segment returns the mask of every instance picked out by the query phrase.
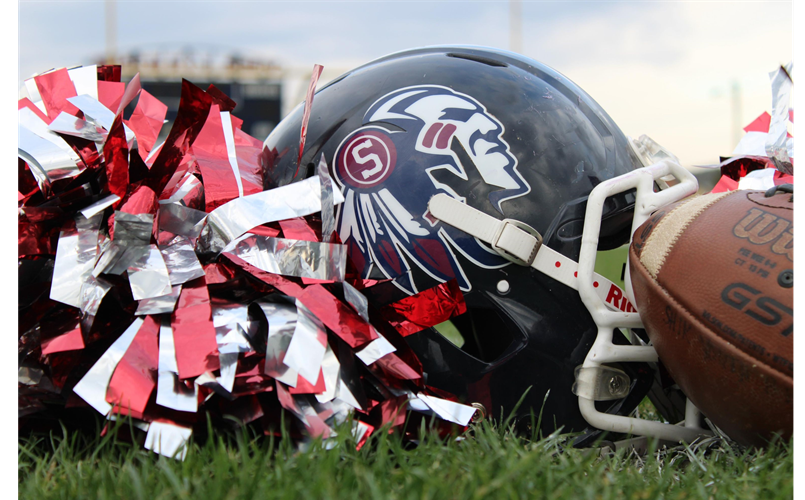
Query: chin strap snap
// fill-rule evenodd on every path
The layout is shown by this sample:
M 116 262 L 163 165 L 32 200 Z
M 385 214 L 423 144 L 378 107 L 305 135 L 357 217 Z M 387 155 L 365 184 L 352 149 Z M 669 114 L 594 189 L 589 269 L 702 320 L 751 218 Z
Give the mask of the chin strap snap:
M 427 208 L 434 217 L 471 235 L 490 246 L 503 257 L 512 262 L 522 266 L 531 267 L 578 291 L 578 263 L 543 244 L 542 237 L 538 231 L 526 224 L 512 219 L 498 219 L 472 207 L 446 194 L 441 193 L 432 197 Z M 616 311 L 635 312 L 635 308 L 628 300 L 622 289 L 603 276 L 593 273 L 593 286 L 602 301 L 609 308 Z

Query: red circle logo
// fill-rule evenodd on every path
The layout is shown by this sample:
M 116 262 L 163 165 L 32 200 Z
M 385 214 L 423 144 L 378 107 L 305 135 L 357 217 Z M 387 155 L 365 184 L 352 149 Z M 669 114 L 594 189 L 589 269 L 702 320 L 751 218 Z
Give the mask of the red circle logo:
M 356 188 L 371 188 L 385 181 L 393 171 L 396 163 L 396 149 L 391 139 L 385 134 L 376 130 L 363 130 L 346 139 L 343 144 L 337 158 L 338 163 L 336 167 L 340 180 Z

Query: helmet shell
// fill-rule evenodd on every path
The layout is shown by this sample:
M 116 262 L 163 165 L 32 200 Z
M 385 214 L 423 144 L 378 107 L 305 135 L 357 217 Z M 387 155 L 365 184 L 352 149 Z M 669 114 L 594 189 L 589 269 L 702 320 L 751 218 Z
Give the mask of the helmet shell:
M 533 269 L 511 264 L 475 238 L 432 217 L 426 209 L 430 197 L 443 191 L 498 219 L 509 218 L 524 222 L 541 233 L 547 245 L 573 259 L 578 259 L 586 198 L 598 183 L 642 166 L 619 128 L 599 105 L 577 85 L 548 66 L 511 52 L 479 47 L 425 47 L 387 55 L 340 76 L 316 92 L 311 111 L 304 154 L 298 168 L 297 163 L 303 104 L 294 109 L 267 137 L 261 158 L 266 189 L 297 181 L 315 173 L 314 167 L 322 153 L 346 202 L 337 208 L 337 229 L 351 261 L 363 278 L 392 278 L 391 282 L 365 290 L 375 307 L 455 278 L 464 292 L 469 312 L 453 320 L 464 340 L 461 348 L 431 327 L 406 338 L 422 361 L 428 384 L 454 393 L 466 401 L 482 403 L 490 413 L 510 412 L 529 387 L 518 414 L 542 413 L 546 430 L 553 430 L 554 422 L 568 430 L 585 428 L 572 388 L 574 368 L 582 362 L 598 331 L 576 292 Z M 627 196 L 609 200 L 601 235 L 604 246 L 615 247 L 628 241 L 627 211 L 631 200 Z

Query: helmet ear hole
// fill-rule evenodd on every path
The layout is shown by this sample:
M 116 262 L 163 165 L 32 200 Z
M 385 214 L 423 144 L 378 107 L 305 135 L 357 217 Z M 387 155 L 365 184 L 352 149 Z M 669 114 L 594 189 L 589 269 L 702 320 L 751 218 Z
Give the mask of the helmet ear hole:
M 511 327 L 496 310 L 483 308 L 469 308 L 465 314 L 455 317 L 451 321 L 438 325 L 435 329 L 440 334 L 467 354 L 486 363 L 492 363 L 501 357 L 507 350 L 514 340 L 514 336 L 511 332 Z

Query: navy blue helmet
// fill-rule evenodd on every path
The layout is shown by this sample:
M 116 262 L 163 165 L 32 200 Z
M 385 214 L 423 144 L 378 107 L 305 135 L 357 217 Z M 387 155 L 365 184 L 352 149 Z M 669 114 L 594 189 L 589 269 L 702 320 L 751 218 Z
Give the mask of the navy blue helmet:
M 480 240 L 435 218 L 428 210 L 429 199 L 442 192 L 498 219 L 509 218 L 528 224 L 542 235 L 546 245 L 572 259 L 578 260 L 587 195 L 601 182 L 643 166 L 620 129 L 588 94 L 554 69 L 515 53 L 479 47 L 428 47 L 391 54 L 346 73 L 317 91 L 313 100 L 305 150 L 298 169 L 297 161 L 303 106 L 296 107 L 267 137 L 261 159 L 266 190 L 312 176 L 322 153 L 345 200 L 336 210 L 336 227 L 351 264 L 362 278 L 388 280 L 364 291 L 375 308 L 455 278 L 463 292 L 469 311 L 451 321 L 458 333 L 449 338 L 433 327 L 405 338 L 423 363 L 427 384 L 456 394 L 462 401 L 482 406 L 491 415 L 509 414 L 528 390 L 516 414 L 525 422 L 542 411 L 543 430 L 581 430 L 587 427 L 571 389 L 575 368 L 582 363 L 596 336 L 597 328 L 576 291 L 531 268 L 515 265 Z M 628 193 L 608 199 L 603 218 L 599 250 L 615 248 L 628 242 L 634 196 Z M 625 399 L 600 404 L 603 410 L 626 415 L 641 401 L 656 377 L 646 363 L 624 363 L 634 386 Z

